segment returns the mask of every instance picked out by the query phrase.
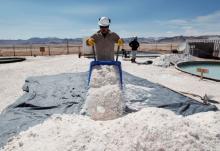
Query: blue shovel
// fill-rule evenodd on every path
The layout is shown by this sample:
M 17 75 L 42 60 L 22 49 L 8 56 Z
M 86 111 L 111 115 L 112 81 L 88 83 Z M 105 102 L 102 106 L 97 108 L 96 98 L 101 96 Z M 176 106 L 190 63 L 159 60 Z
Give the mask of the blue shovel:
M 91 62 L 90 65 L 88 80 L 88 85 L 89 85 L 91 77 L 93 67 L 99 65 L 99 66 L 102 65 L 112 65 L 117 67 L 119 72 L 120 80 L 121 90 L 123 87 L 122 72 L 121 63 L 122 62 L 118 61 L 118 58 L 120 46 L 117 47 L 117 52 L 116 61 L 97 61 L 95 52 L 95 48 L 93 45 L 92 48 L 94 56 L 94 61 Z

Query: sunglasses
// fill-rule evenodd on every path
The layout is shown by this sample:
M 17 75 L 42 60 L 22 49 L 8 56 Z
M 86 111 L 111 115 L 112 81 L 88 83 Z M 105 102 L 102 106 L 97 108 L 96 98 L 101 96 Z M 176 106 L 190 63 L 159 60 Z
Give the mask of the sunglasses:
M 100 26 L 100 28 L 104 29 L 105 27 L 105 29 L 110 27 L 108 26 Z

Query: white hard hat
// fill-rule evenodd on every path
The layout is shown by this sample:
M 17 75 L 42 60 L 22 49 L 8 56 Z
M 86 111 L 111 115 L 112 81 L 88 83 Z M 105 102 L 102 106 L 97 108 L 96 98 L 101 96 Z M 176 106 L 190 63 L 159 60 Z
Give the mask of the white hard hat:
M 100 26 L 104 26 L 105 27 L 110 25 L 111 21 L 108 17 L 103 17 L 99 18 L 98 26 L 99 25 Z

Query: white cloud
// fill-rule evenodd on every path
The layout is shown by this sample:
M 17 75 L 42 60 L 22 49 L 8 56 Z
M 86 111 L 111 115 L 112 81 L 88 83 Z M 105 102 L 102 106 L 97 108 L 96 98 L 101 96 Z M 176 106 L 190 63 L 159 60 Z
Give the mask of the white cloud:
M 220 11 L 218 11 L 202 16 L 198 16 L 194 18 L 190 19 L 174 19 L 166 21 L 157 21 L 155 22 L 165 27 L 172 29 L 179 35 L 185 35 L 189 36 L 194 35 L 194 36 L 212 34 L 219 34 L 220 32 L 220 28 L 219 30 L 220 24 Z M 167 34 L 172 34 L 170 33 L 164 33 Z
M 187 25 L 188 23 L 188 21 L 187 20 L 179 19 L 175 19 L 173 20 L 169 20 L 168 22 L 169 24 L 180 25 Z
M 197 36 L 201 35 L 201 32 L 196 29 L 192 28 L 188 28 L 190 29 L 185 29 L 184 33 L 183 34 L 183 35 L 190 36 L 192 35 Z
M 188 30 L 194 28 L 191 26 L 182 26 L 181 28 L 185 30 Z
M 203 16 L 200 16 L 196 17 L 195 22 L 202 23 L 216 23 L 216 22 L 220 23 L 220 11 L 218 11 L 214 12 L 214 13 Z

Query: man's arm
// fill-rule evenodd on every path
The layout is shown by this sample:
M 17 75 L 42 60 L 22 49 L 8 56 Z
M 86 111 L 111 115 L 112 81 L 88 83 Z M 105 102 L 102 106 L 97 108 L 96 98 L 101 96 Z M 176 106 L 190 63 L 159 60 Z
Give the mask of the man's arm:
M 98 37 L 96 33 L 94 34 L 89 38 L 93 38 L 95 41 L 99 38 Z

